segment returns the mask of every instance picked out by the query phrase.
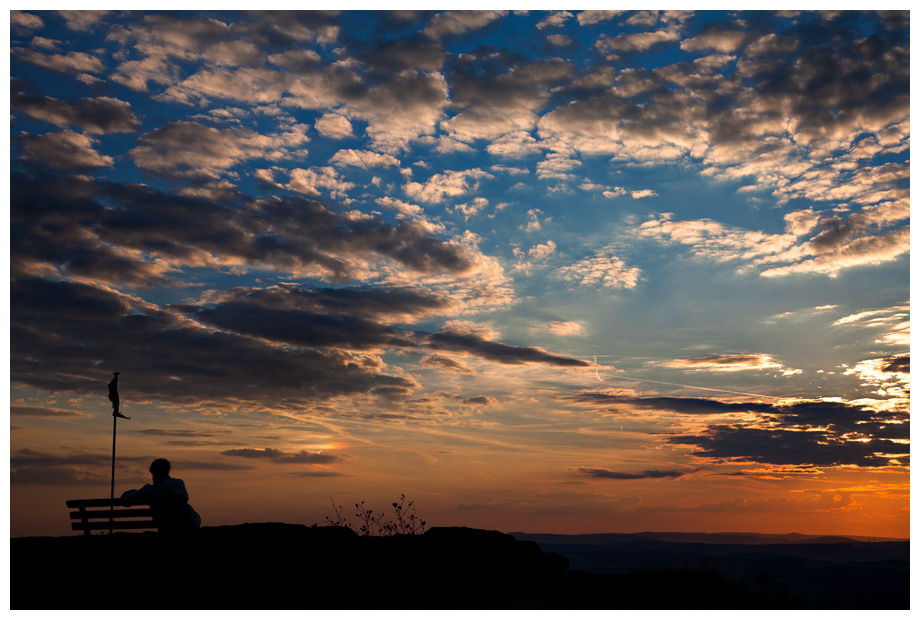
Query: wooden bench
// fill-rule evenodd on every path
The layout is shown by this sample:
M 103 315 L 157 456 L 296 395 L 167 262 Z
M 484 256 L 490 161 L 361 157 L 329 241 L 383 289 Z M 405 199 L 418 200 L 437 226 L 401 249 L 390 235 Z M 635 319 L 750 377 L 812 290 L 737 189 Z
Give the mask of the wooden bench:
M 130 505 L 121 499 L 107 499 L 83 499 L 66 501 L 67 507 L 75 510 L 70 513 L 72 531 L 81 531 L 86 535 L 90 535 L 92 530 L 138 530 L 145 529 L 150 530 L 157 529 L 150 504 L 134 502 Z

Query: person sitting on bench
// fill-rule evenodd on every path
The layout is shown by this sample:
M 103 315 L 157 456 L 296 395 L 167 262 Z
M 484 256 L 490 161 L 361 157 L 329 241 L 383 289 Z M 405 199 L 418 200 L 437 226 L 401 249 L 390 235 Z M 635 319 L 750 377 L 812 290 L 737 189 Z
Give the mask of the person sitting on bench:
M 169 476 L 171 466 L 168 460 L 160 458 L 153 461 L 149 469 L 154 483 L 145 485 L 140 489 L 133 489 L 123 493 L 120 498 L 129 503 L 149 503 L 157 528 L 161 533 L 176 534 L 193 533 L 200 528 L 201 518 L 188 502 L 189 497 L 183 480 Z

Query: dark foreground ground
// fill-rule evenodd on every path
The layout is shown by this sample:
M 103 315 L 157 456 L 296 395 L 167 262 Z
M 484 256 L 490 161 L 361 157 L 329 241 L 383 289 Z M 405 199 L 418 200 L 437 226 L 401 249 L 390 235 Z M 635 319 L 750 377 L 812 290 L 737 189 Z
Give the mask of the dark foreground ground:
M 740 580 L 703 567 L 666 567 L 611 574 L 570 569 L 570 560 L 562 554 L 542 552 L 536 542 L 519 540 L 499 532 L 458 528 L 432 528 L 421 536 L 360 537 L 345 528 L 264 523 L 203 528 L 193 539 L 171 540 L 154 533 L 116 533 L 112 535 L 11 538 L 11 609 L 745 609 L 848 608 L 789 595 L 766 574 Z M 897 609 L 909 608 L 909 571 L 905 565 L 902 595 L 899 574 L 890 590 L 898 592 L 870 608 Z

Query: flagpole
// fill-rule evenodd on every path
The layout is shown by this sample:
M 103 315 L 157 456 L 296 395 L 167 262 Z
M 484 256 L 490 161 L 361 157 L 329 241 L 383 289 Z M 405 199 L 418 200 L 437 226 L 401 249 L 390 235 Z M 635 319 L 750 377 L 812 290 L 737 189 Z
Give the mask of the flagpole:
M 110 510 L 114 511 L 114 491 L 115 469 L 115 454 L 116 438 L 117 416 L 113 414 L 113 438 L 112 461 L 111 481 L 110 500 L 111 501 Z M 112 529 L 113 519 L 110 514 L 110 528 L 109 533 L 112 534 Z
M 109 384 L 109 398 L 113 406 L 113 437 L 112 460 L 111 477 L 110 500 L 110 509 L 114 514 L 114 492 L 115 470 L 116 433 L 117 429 L 117 419 L 119 416 L 119 399 L 117 389 L 117 385 L 119 372 L 113 372 L 114 378 Z M 113 518 L 110 512 L 110 528 L 109 533 L 112 534 L 112 530 Z

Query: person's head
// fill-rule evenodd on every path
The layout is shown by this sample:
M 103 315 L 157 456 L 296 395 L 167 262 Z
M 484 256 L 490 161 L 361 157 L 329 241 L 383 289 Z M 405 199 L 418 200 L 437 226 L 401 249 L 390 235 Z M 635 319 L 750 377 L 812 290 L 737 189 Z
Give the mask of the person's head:
M 160 458 L 153 461 L 149 469 L 155 483 L 166 478 L 169 476 L 171 466 L 168 460 Z

